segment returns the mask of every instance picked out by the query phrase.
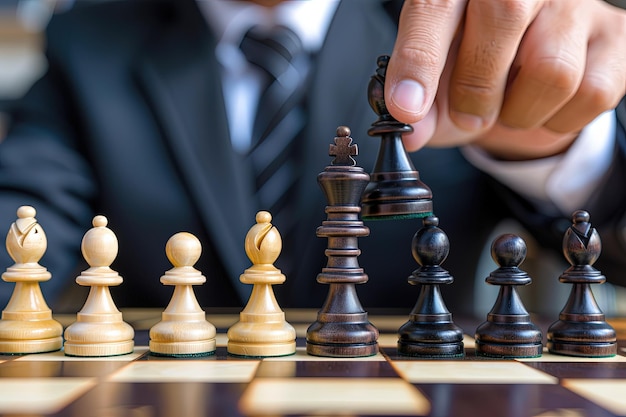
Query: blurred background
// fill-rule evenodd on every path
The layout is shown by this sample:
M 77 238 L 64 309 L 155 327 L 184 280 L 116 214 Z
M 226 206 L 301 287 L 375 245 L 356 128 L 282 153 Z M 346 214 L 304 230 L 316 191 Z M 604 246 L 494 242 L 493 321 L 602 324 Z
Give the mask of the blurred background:
M 0 139 L 4 137 L 7 122 L 4 111 L 9 103 L 23 94 L 33 81 L 45 71 L 46 63 L 42 53 L 44 43 L 42 34 L 52 14 L 56 10 L 71 7 L 73 1 L 61 0 L 0 0 Z

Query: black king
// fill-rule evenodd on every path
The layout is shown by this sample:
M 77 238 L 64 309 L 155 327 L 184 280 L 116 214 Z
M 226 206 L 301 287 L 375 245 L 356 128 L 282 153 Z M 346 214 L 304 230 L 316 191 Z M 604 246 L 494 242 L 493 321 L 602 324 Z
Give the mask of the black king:
M 307 353 L 318 356 L 343 357 L 358 357 L 375 355 L 378 351 L 378 331 L 368 320 L 368 315 L 363 309 L 357 295 L 355 285 L 367 282 L 368 277 L 358 263 L 357 257 L 361 254 L 358 245 L 358 237 L 369 236 L 369 230 L 358 217 L 361 211 L 360 201 L 362 193 L 369 181 L 369 175 L 351 158 L 358 153 L 357 145 L 352 144 L 349 127 L 342 126 L 337 129 L 337 136 L 328 153 L 336 158 L 318 176 L 318 181 L 326 197 L 328 204 L 326 208 L 327 218 L 317 230 L 317 237 L 327 237 L 328 243 L 326 251 L 327 264 L 317 276 L 317 282 L 329 285 L 329 291 L 324 305 L 317 315 L 317 321 L 308 327 L 306 337 L 306 345 Z

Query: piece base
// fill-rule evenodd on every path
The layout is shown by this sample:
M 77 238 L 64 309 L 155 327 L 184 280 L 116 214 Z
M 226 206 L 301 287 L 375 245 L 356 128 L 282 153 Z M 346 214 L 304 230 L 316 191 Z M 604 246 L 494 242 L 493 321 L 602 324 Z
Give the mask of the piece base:
M 491 344 L 483 343 L 477 340 L 475 347 L 475 352 L 476 356 L 495 358 L 530 358 L 541 357 L 543 349 L 543 344 L 516 344 L 512 345 L 500 344 Z
M 215 339 L 210 339 L 208 340 L 185 342 L 165 342 L 149 341 L 149 347 L 150 353 L 160 356 L 173 356 L 171 357 L 194 356 L 196 355 L 203 356 L 209 355 L 216 350 L 216 343 Z
M 547 345 L 549 353 L 566 356 L 583 357 L 595 358 L 610 357 L 616 356 L 617 352 L 617 344 L 612 342 L 604 343 L 577 343 L 549 340 L 548 340 Z
M 428 358 L 460 358 L 465 356 L 464 347 L 463 343 L 438 344 L 432 343 L 409 343 L 400 341 L 398 343 L 397 350 L 398 354 L 405 356 Z
M 227 345 L 227 352 L 231 355 L 243 357 L 268 357 L 287 356 L 295 354 L 296 350 L 296 345 L 295 341 L 283 343 L 246 343 L 229 341 Z
M 134 349 L 134 341 L 125 341 L 107 344 L 106 343 L 92 344 L 78 344 L 66 342 L 64 349 L 65 355 L 69 356 L 84 357 L 99 357 L 118 356 L 132 353 Z
M 200 358 L 215 355 L 215 350 L 213 351 L 199 353 L 183 354 L 164 354 L 156 352 L 150 351 L 150 356 L 169 358 Z
M 377 343 L 369 344 L 334 344 L 324 345 L 307 342 L 306 349 L 307 354 L 315 356 L 326 357 L 348 358 L 351 357 L 362 357 L 373 356 L 377 354 L 379 350 Z
M 412 202 L 392 203 L 379 202 L 379 203 L 372 202 L 371 204 L 363 204 L 362 208 L 361 217 L 364 220 L 386 220 L 409 219 L 424 218 L 433 215 L 433 207 L 431 201 L 416 201 Z
M 4 340 L 0 341 L 0 354 L 7 355 L 21 355 L 37 353 L 44 353 L 58 351 L 63 347 L 63 340 L 61 336 L 48 339 L 30 340 Z

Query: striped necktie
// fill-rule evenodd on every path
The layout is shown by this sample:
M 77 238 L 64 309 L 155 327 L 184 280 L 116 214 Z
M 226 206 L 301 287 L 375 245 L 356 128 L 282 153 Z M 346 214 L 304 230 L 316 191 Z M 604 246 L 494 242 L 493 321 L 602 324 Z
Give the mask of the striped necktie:
M 253 126 L 251 146 L 248 156 L 255 176 L 255 182 L 260 209 L 271 211 L 277 225 L 285 232 L 291 228 L 295 219 L 294 213 L 289 209 L 293 199 L 293 193 L 298 185 L 299 173 L 299 147 L 295 142 L 305 125 L 305 110 L 302 104 L 307 85 L 309 62 L 298 36 L 286 27 L 278 26 L 269 31 L 254 27 L 246 33 L 240 47 L 249 62 L 259 67 L 262 71 L 266 82 L 260 96 L 255 120 Z

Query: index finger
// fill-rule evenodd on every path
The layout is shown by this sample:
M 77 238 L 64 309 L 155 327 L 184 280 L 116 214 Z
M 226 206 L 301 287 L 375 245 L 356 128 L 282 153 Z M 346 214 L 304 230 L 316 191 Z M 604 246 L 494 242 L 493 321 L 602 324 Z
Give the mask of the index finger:
M 433 103 L 449 50 L 466 8 L 467 0 L 406 0 L 400 16 L 397 38 L 386 73 L 385 101 L 392 116 L 405 123 L 414 123 L 424 118 Z

